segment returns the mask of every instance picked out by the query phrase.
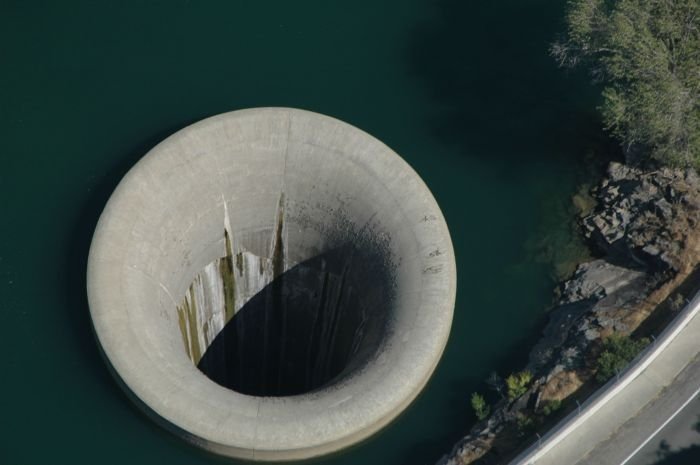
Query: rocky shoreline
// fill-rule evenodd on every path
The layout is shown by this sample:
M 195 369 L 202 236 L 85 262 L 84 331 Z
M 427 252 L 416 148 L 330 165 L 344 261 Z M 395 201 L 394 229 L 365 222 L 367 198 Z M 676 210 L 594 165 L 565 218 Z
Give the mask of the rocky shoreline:
M 664 301 L 670 298 L 672 306 L 681 308 L 685 296 L 673 292 L 691 273 L 700 259 L 700 178 L 695 171 L 665 168 L 653 171 L 645 171 L 618 163 L 610 163 L 606 178 L 589 192 L 595 203 L 593 210 L 580 217 L 579 224 L 586 239 L 599 254 L 600 258 L 580 264 L 570 278 L 560 284 L 555 303 L 541 337 L 529 354 L 529 363 L 522 369 L 533 375 L 525 393 L 510 399 L 501 394 L 493 406 L 489 416 L 475 425 L 467 435 L 454 446 L 451 452 L 440 459 L 437 465 L 495 464 L 507 457 L 537 425 L 541 424 L 561 403 L 587 383 L 592 383 L 595 375 L 595 360 L 605 339 L 611 335 L 630 335 Z M 505 388 L 503 381 L 497 377 L 488 381 L 495 391 L 502 393 Z

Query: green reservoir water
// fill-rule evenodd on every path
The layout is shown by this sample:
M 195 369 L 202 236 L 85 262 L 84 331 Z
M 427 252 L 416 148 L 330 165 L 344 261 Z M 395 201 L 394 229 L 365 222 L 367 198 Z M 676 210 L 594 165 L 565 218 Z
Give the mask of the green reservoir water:
M 564 0 L 438 1 L 421 0 L 154 2 L 45 2 L 1 0 L 0 5 L 0 209 L 0 310 L 2 315 L 0 401 L 0 464 L 155 464 L 228 463 L 180 441 L 148 420 L 123 395 L 104 366 L 93 338 L 85 293 L 85 274 L 88 246 L 101 209 L 121 177 L 145 152 L 169 134 L 201 118 L 230 110 L 260 106 L 300 107 L 337 117 L 369 132 L 401 154 L 426 181 L 445 213 L 457 254 L 459 285 L 452 336 L 441 363 L 422 396 L 391 426 L 354 449 L 316 461 L 322 464 L 429 464 L 435 462 L 474 422 L 468 399 L 492 369 L 505 373 L 522 365 L 529 345 L 537 335 L 553 291 L 552 265 L 573 258 L 576 247 L 570 232 L 570 196 L 585 175 L 581 159 L 604 144 L 596 117 L 594 92 L 581 76 L 558 71 L 547 54 L 548 44 L 562 27 Z

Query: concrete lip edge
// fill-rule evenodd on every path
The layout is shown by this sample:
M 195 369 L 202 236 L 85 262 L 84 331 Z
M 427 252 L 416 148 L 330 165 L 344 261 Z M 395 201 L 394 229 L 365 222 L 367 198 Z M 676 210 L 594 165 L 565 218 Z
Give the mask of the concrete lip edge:
M 139 162 L 122 181 L 108 203 L 95 231 L 88 264 L 88 295 L 93 322 L 99 343 L 115 374 L 141 406 L 146 406 L 168 429 L 213 452 L 227 456 L 260 460 L 283 460 L 308 458 L 336 451 L 368 437 L 394 419 L 422 390 L 436 366 L 447 342 L 456 292 L 456 271 L 452 246 L 443 216 L 428 189 L 415 172 L 396 154 L 372 137 L 353 127 L 332 118 L 300 110 L 277 108 L 262 108 L 233 112 L 211 117 L 179 131 L 149 152 L 144 158 L 150 168 L 176 161 L 163 150 L 167 143 L 178 142 L 179 134 L 205 131 L 233 120 L 242 121 L 287 115 L 313 127 L 337 133 L 347 131 L 352 139 L 385 151 L 381 154 L 361 152 L 352 154 L 362 162 L 373 156 L 380 160 L 368 160 L 369 169 L 380 166 L 392 168 L 389 172 L 372 174 L 388 185 L 410 228 L 423 252 L 442 250 L 439 262 L 440 274 L 423 273 L 420 310 L 410 321 L 398 322 L 403 333 L 394 335 L 385 346 L 390 361 L 396 361 L 396 367 L 371 366 L 342 383 L 310 394 L 283 398 L 258 398 L 242 395 L 217 385 L 202 375 L 194 366 L 185 367 L 186 361 L 164 353 L 156 354 L 143 344 L 131 313 L 146 310 L 134 307 L 129 280 L 130 266 L 114 249 L 120 240 L 115 236 L 133 232 L 131 225 L 119 218 L 119 212 L 134 210 L 139 204 L 129 203 L 128 195 L 137 172 L 144 169 L 145 163 Z M 404 183 L 391 182 L 396 177 L 403 177 Z M 238 430 L 255 429 L 246 436 Z M 428 271 L 432 262 L 422 262 Z M 412 358 L 413 367 L 406 364 Z

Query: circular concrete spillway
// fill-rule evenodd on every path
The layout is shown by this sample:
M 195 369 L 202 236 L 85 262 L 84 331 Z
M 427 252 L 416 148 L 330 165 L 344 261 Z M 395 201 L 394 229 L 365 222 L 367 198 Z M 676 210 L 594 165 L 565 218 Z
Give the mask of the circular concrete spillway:
M 129 171 L 110 198 L 97 225 L 90 250 L 87 281 L 90 310 L 98 342 L 117 379 L 133 400 L 162 425 L 201 447 L 222 455 L 260 460 L 294 460 L 326 454 L 362 440 L 390 422 L 419 394 L 437 365 L 449 335 L 456 291 L 455 260 L 447 226 L 436 202 L 418 175 L 396 154 L 373 137 L 346 123 L 314 113 L 288 108 L 260 108 L 221 114 L 182 129 L 155 147 Z

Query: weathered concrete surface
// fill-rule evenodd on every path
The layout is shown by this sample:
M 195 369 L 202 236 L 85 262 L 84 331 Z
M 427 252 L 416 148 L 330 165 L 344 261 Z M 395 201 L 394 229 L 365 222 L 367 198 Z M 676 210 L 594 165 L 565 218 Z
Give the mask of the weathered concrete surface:
M 419 393 L 436 367 L 449 335 L 456 288 L 455 261 L 447 227 L 435 200 L 415 172 L 389 148 L 360 130 L 332 118 L 294 109 L 264 108 L 221 114 L 183 129 L 153 148 L 124 178 L 108 202 L 95 231 L 88 264 L 88 296 L 96 335 L 108 362 L 133 399 L 167 427 L 200 446 L 223 455 L 261 460 L 286 460 L 316 456 L 343 448 L 371 435 L 398 415 Z M 348 363 L 342 374 L 306 394 L 284 397 L 259 397 L 241 394 L 211 381 L 195 365 L 193 338 L 202 351 L 246 300 L 277 275 L 349 243 L 361 250 L 368 242 L 382 250 L 383 267 L 391 270 L 391 298 L 372 301 L 382 303 L 371 311 L 384 316 L 380 340 L 361 341 L 363 357 Z M 225 290 L 212 292 L 215 270 L 206 270 L 227 255 L 224 232 L 226 220 L 238 253 L 248 254 L 244 275 L 254 261 L 262 277 L 240 288 L 248 294 L 232 307 L 213 302 L 197 322 L 182 324 L 184 313 L 177 314 L 191 289 L 224 297 Z M 272 270 L 279 237 L 285 243 L 281 270 Z M 377 295 L 386 290 L 384 283 L 359 293 Z M 364 288 L 361 277 L 353 281 Z M 281 210 L 284 227 L 279 229 Z

